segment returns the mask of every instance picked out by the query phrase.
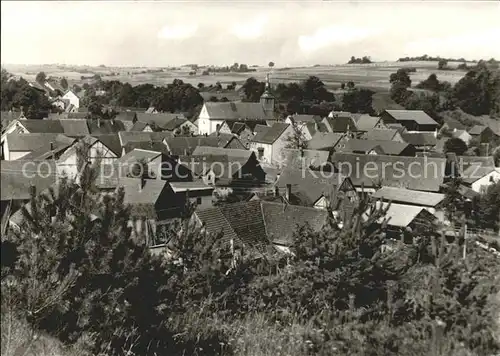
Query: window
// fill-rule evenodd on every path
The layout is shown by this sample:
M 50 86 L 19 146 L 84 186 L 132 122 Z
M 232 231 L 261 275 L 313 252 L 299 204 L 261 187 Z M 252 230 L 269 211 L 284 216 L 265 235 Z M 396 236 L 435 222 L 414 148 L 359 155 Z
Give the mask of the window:
M 263 147 L 259 147 L 258 150 L 258 158 L 261 159 L 264 155 L 264 149 Z
M 196 199 L 196 203 L 197 205 L 201 205 L 202 203 L 202 198 L 201 197 L 197 197 Z

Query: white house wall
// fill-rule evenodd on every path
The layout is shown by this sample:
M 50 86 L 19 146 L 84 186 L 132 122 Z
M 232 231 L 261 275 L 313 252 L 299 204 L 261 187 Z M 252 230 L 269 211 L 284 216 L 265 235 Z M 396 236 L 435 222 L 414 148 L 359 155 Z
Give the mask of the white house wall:
M 472 190 L 479 193 L 484 193 L 488 186 L 497 182 L 500 181 L 500 169 L 498 169 L 494 171 L 478 180 L 471 185 Z

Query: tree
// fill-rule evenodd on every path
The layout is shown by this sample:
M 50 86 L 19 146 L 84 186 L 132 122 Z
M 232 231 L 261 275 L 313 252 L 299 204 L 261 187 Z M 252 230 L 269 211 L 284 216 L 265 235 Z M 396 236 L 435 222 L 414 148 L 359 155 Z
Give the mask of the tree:
M 197 87 L 199 88 L 197 89 L 201 89 L 200 90 L 204 88 L 205 87 L 204 83 L 200 82 L 201 83 L 198 83 Z
M 47 77 L 45 73 L 42 71 L 37 74 L 35 79 L 38 84 L 44 85 L 46 81 Z
M 458 138 L 450 138 L 445 142 L 444 147 L 444 152 L 447 153 L 454 153 L 459 156 L 462 156 L 466 152 L 468 148 L 466 143 L 460 139 Z
M 476 68 L 466 73 L 466 75 L 456 83 L 453 92 L 455 98 L 459 107 L 467 113 L 474 115 L 487 115 L 489 114 L 498 115 L 499 110 L 500 86 L 500 73 L 497 71 L 491 71 L 485 66 L 479 64 Z
M 275 62 L 270 61 L 268 64 L 269 67 L 272 68 L 273 68 L 275 64 L 273 63 Z
M 373 112 L 372 102 L 372 98 L 375 92 L 367 89 L 359 89 L 355 88 L 350 90 L 343 95 L 343 110 L 354 113 L 368 113 L 368 114 Z
M 302 128 L 303 127 L 296 123 L 293 123 L 292 126 L 293 131 L 291 135 L 289 135 L 286 139 L 287 143 L 286 146 L 287 148 L 296 149 L 306 149 L 308 145 L 305 134 L 304 133 Z
M 405 102 L 409 95 L 407 88 L 411 87 L 411 80 L 407 70 L 402 68 L 395 73 L 391 73 L 389 81 L 391 83 L 391 87 L 390 92 L 391 97 L 396 103 L 401 104 Z
M 448 61 L 444 59 L 440 59 L 438 63 L 438 69 L 443 70 L 441 69 L 445 69 L 447 67 Z
M 195 136 L 195 134 L 189 125 L 185 125 L 180 128 L 176 129 L 174 133 L 174 136 L 179 137 L 190 137 Z
M 60 83 L 61 87 L 65 90 L 67 90 L 69 86 L 68 83 L 67 79 L 63 77 L 62 79 L 61 77 Z

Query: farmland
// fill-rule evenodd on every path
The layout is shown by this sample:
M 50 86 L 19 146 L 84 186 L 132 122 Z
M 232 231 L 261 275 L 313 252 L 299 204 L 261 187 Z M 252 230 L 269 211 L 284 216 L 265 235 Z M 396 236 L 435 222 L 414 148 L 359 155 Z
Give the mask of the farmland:
M 116 80 L 130 83 L 134 85 L 148 83 L 160 86 L 170 83 L 175 79 L 180 79 L 195 86 L 201 82 L 207 85 L 219 82 L 223 84 L 234 82 L 241 85 L 250 75 L 262 81 L 269 72 L 274 83 L 285 83 L 303 80 L 312 75 L 319 77 L 329 89 L 336 89 L 344 82 L 353 81 L 356 85 L 378 91 L 387 91 L 389 87 L 388 77 L 399 67 L 413 67 L 418 70 L 410 75 L 414 84 L 427 78 L 431 73 L 435 73 L 439 79 L 454 84 L 464 75 L 464 71 L 452 70 L 437 70 L 437 62 L 384 62 L 368 64 L 338 65 L 319 65 L 306 67 L 284 68 L 277 68 L 258 67 L 255 72 L 241 73 L 232 72 L 226 73 L 212 73 L 208 75 L 202 75 L 203 68 L 198 69 L 195 75 L 189 73 L 193 70 L 189 67 L 167 68 L 112 67 L 104 67 L 49 65 L 4 65 L 6 69 L 15 75 L 21 76 L 28 80 L 33 80 L 38 72 L 43 71 L 49 76 L 66 77 L 70 84 L 82 84 L 86 81 L 82 77 L 90 77 L 97 73 L 104 80 Z M 450 68 L 456 67 L 459 63 L 449 63 Z

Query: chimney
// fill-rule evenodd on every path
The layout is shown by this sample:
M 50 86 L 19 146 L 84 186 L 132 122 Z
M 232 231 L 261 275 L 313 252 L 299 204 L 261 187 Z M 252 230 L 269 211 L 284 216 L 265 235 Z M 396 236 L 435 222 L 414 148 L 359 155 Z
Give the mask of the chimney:
M 101 127 L 101 123 L 100 118 L 97 118 L 97 127 Z
M 144 189 L 146 182 L 146 180 L 143 175 L 140 179 L 139 186 L 139 192 L 140 192 Z
M 277 197 L 279 196 L 279 187 L 277 186 L 275 186 L 274 191 L 274 196 Z
M 291 184 L 286 184 L 286 188 L 285 197 L 287 201 L 290 201 L 291 191 Z
M 303 147 L 300 147 L 300 157 L 303 158 L 304 156 L 304 151 Z
M 54 142 L 50 142 L 50 151 L 53 151 L 55 147 L 54 144 Z
M 436 128 L 434 132 L 434 137 L 437 138 L 438 134 L 438 129 Z

